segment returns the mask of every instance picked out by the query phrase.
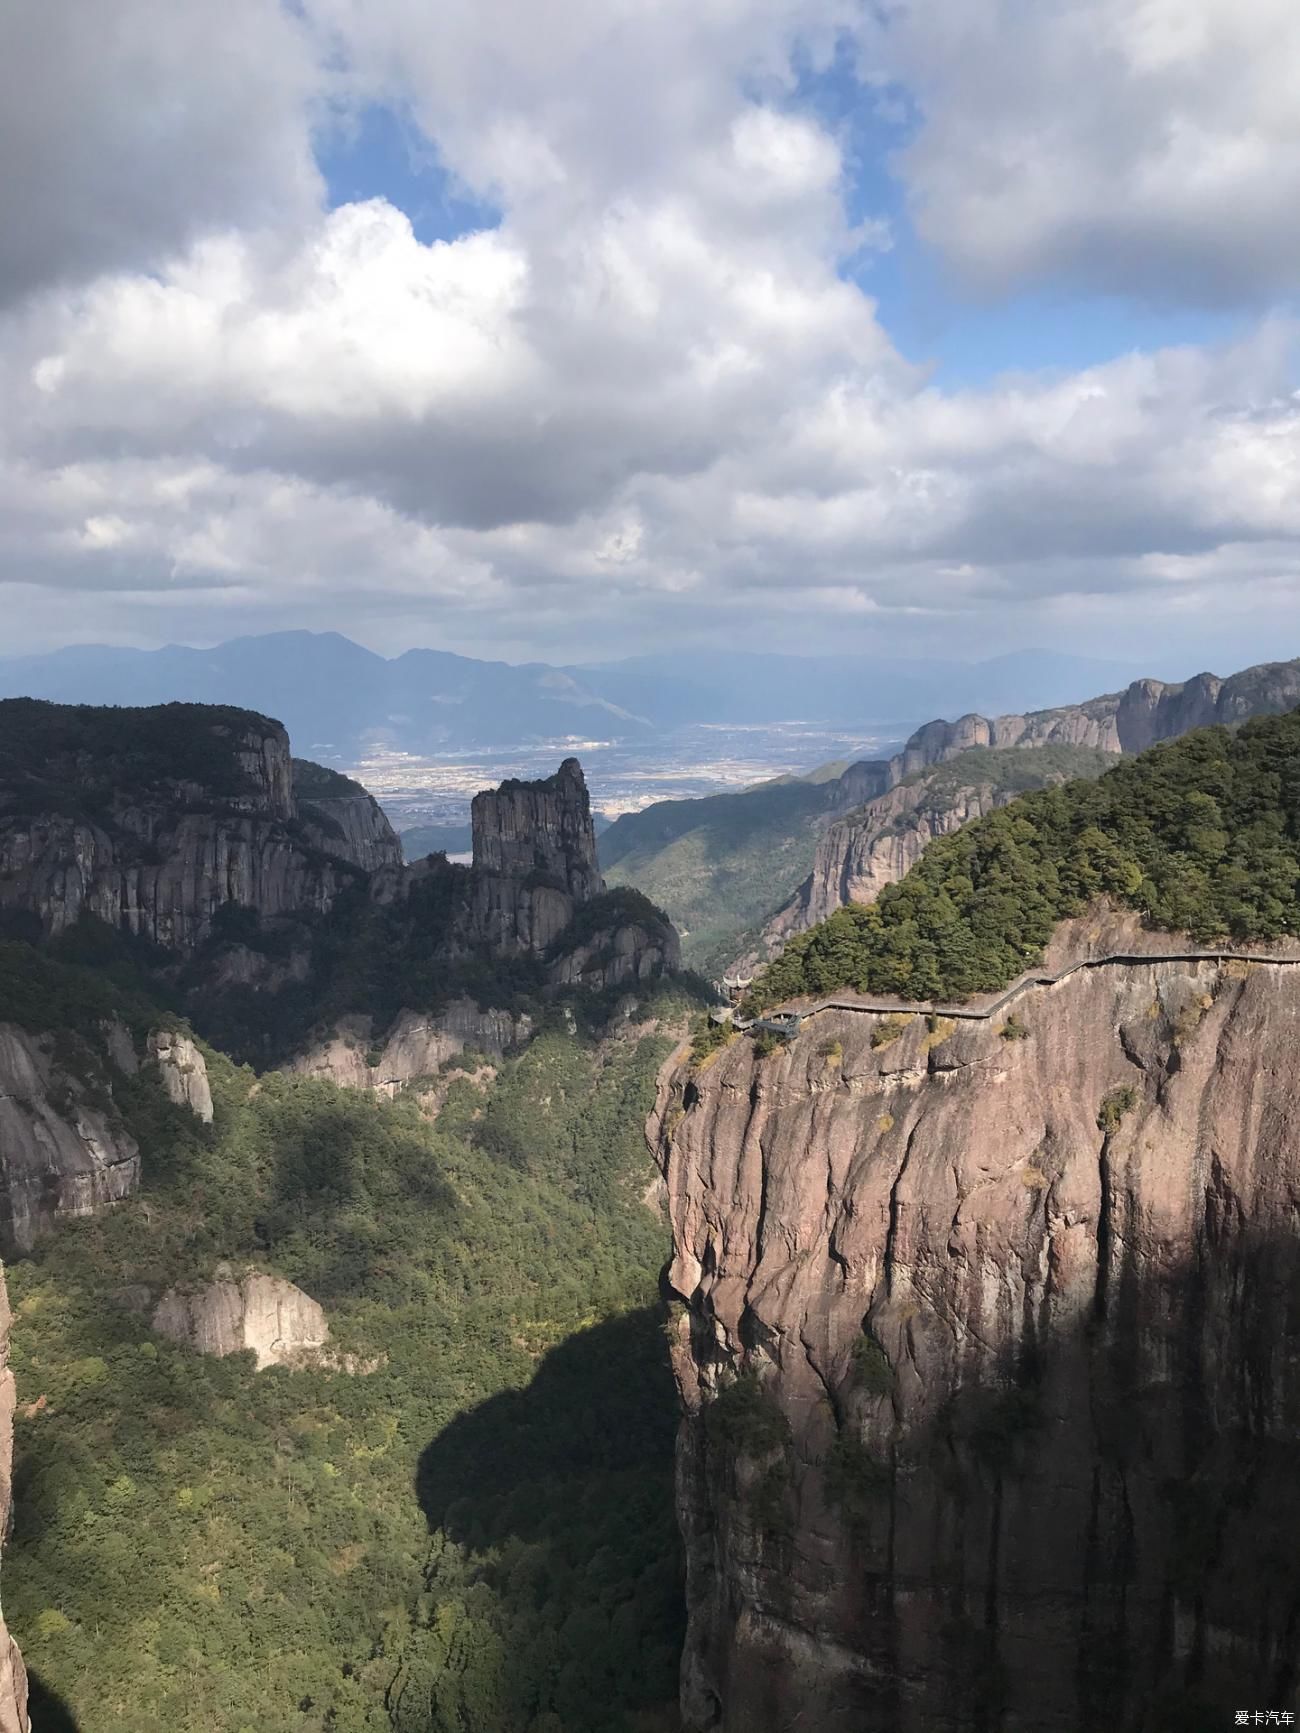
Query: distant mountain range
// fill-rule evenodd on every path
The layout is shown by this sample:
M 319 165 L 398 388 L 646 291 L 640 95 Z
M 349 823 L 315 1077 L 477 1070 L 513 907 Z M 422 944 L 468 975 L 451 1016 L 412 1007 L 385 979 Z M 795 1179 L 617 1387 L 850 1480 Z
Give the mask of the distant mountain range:
M 937 713 L 1025 711 L 1075 701 L 1104 688 L 1128 685 L 1133 667 L 1040 651 L 1019 652 L 978 663 L 904 661 L 855 655 L 808 657 L 685 650 L 587 666 L 511 665 L 418 648 L 388 660 L 335 633 L 301 632 L 242 637 L 204 650 L 179 645 L 151 651 L 105 646 L 78 646 L 42 655 L 0 658 L 0 697 L 29 696 L 71 703 L 145 705 L 175 700 L 236 705 L 272 715 L 285 724 L 299 749 L 316 760 L 349 766 L 381 746 L 419 754 L 588 739 L 651 742 L 664 731 L 694 723 L 740 724 L 812 719 L 838 725 L 895 723 L 901 732 Z

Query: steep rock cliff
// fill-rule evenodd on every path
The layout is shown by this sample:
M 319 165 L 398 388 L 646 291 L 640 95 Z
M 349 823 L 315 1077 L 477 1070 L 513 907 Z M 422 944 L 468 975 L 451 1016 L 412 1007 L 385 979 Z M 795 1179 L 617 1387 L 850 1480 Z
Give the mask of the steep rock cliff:
M 120 712 L 9 699 L 0 706 L 0 908 L 26 910 L 52 935 L 64 932 L 86 913 L 168 949 L 190 952 L 207 937 L 218 909 L 236 904 L 266 918 L 327 912 L 360 875 L 345 837 L 324 838 L 322 821 L 305 825 L 296 810 L 288 739 L 281 725 L 250 712 L 184 704 Z
M 13 1430 L 15 1394 L 13 1373 L 7 1366 L 11 1317 L 3 1271 L 0 1266 L 0 1538 L 8 1536 L 11 1513 Z M 0 1612 L 0 1733 L 29 1733 L 27 1677 L 21 1654 L 10 1636 Z
M 569 757 L 551 778 L 532 782 L 510 781 L 476 795 L 472 804 L 473 870 L 469 930 L 473 939 L 504 955 L 522 952 L 540 955 L 555 943 L 578 907 L 603 893 L 588 793 L 579 761 Z
M 1296 1707 L 1300 1567 L 1289 1541 L 1300 1511 L 1292 1464 L 1300 1432 L 1300 1114 L 1290 1082 L 1300 1064 L 1300 966 L 1154 959 L 1089 967 L 983 1023 L 824 1013 L 770 1056 L 741 1036 L 703 1068 L 667 1072 L 651 1129 L 665 1174 L 675 1245 L 669 1280 L 681 1303 L 673 1358 L 685 1406 L 678 1494 L 688 1562 L 689 1631 L 682 1680 L 686 1727 L 764 1733 L 793 1726 L 1042 1733 L 1229 1725 L 1235 1707 Z M 1062 930 L 1055 955 L 1176 949 L 1119 918 L 1108 928 Z
M 599 870 L 589 796 L 580 763 L 569 757 L 552 778 L 531 782 L 508 781 L 475 797 L 472 807 L 473 864 L 469 877 L 469 903 L 462 931 L 470 947 L 486 947 L 496 956 L 528 955 L 545 960 L 550 985 L 596 988 L 630 985 L 680 966 L 679 941 L 670 923 L 644 899 L 629 891 L 607 892 Z
M 414 1082 L 434 1076 L 445 1064 L 468 1050 L 496 1060 L 529 1038 L 533 1020 L 502 1010 L 480 1010 L 472 1000 L 460 999 L 434 1015 L 405 1012 L 377 1039 L 368 1017 L 347 1018 L 291 1061 L 287 1069 L 311 1076 L 323 1077 L 339 1085 L 395 1096 Z
M 1205 672 L 1181 684 L 1142 679 L 1118 693 L 1050 710 L 990 718 L 968 714 L 953 722 L 935 721 L 916 731 L 895 764 L 901 777 L 974 747 L 1002 748 L 1053 745 L 1083 746 L 1114 752 L 1135 752 L 1200 727 L 1285 711 L 1300 703 L 1300 661 L 1259 664 L 1225 679 Z
M 401 842 L 376 800 L 356 781 L 310 761 L 296 758 L 292 759 L 293 785 L 299 814 L 311 843 L 322 852 L 339 856 L 369 874 L 402 867 L 404 858 Z
M 676 971 L 680 966 L 680 940 L 671 923 L 656 914 L 636 919 L 613 915 L 609 922 L 570 946 L 563 946 L 550 964 L 549 979 L 556 986 L 574 986 L 601 991 L 618 987 L 632 987 L 658 976 Z
M 830 827 L 819 842 L 812 872 L 789 902 L 782 907 L 765 926 L 756 945 L 739 958 L 736 968 L 745 975 L 776 953 L 788 937 L 819 922 L 843 904 L 872 902 L 885 886 L 903 877 L 935 837 L 951 833 L 1014 797 L 1014 793 L 980 782 L 940 796 L 925 781 L 907 782 L 874 799 L 864 810 Z
M 114 1103 L 114 1082 L 152 1065 L 169 1098 L 209 1124 L 214 1114 L 204 1056 L 187 1031 L 156 1029 L 141 1043 L 142 1053 L 121 1020 L 108 1020 L 86 1037 L 62 1028 L 39 1032 L 0 1021 L 0 1247 L 26 1251 L 59 1220 L 93 1214 L 136 1193 L 140 1180 L 140 1152 Z
M 169 1098 L 178 1105 L 188 1107 L 203 1123 L 211 1124 L 214 1114 L 214 1106 L 204 1057 L 191 1036 L 178 1031 L 162 1030 L 150 1034 L 147 1051 L 157 1064 L 162 1082 Z
M 29 1250 L 37 1236 L 60 1218 L 86 1215 L 133 1194 L 139 1183 L 139 1152 L 136 1144 L 117 1119 L 106 1091 L 88 1082 L 82 1066 L 59 1062 L 54 1036 L 37 1036 L 12 1024 L 0 1024 L 0 1244 L 10 1249 Z
M 530 782 L 508 780 L 494 790 L 482 790 L 473 800 L 471 814 L 474 866 L 478 872 L 524 878 L 534 873 L 547 875 L 576 902 L 583 902 L 603 889 L 597 865 L 596 844 L 588 793 L 579 760 L 571 757 L 563 761 L 554 777 Z

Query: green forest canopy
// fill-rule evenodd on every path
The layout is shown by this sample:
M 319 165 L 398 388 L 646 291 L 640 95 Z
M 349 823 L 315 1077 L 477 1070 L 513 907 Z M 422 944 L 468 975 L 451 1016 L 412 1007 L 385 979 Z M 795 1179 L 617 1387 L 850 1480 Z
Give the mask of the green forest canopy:
M 793 939 L 754 985 L 747 1008 L 758 1009 L 801 995 L 847 987 L 919 1000 L 964 997 L 1003 986 L 1038 960 L 1055 925 L 1101 894 L 1138 911 L 1154 927 L 1190 933 L 1197 941 L 1274 939 L 1297 931 L 1296 885 L 1300 882 L 1300 711 L 1246 722 L 1240 729 L 1206 728 L 1121 762 L 1096 781 L 1074 781 L 1032 793 L 932 844 L 911 872 L 870 905 L 840 908 L 826 921 Z
M 0 814 L 46 810 L 77 816 L 101 812 L 118 790 L 129 789 L 138 799 L 148 791 L 180 781 L 200 784 L 213 799 L 234 798 L 249 792 L 250 780 L 238 757 L 240 744 L 250 732 L 263 737 L 280 731 L 280 724 L 258 713 L 230 706 L 178 703 L 144 707 L 64 705 L 24 698 L 0 700 Z
M 409 1098 L 390 1103 L 299 1076 L 253 1074 L 208 1051 L 217 1118 L 209 1128 L 166 1100 L 154 1072 L 114 1080 L 115 1101 L 144 1152 L 143 1196 L 102 1217 L 68 1223 L 7 1272 L 16 1317 L 11 1350 L 22 1396 L 15 1438 L 15 1533 L 5 1552 L 5 1610 L 30 1662 L 88 1733 L 647 1733 L 672 1726 L 682 1603 L 671 1488 L 675 1407 L 657 1306 L 665 1228 L 640 1199 L 648 1169 L 641 1129 L 668 1039 L 634 1034 L 598 1045 L 555 1031 L 472 1083 L 455 1080 L 435 1124 Z M 254 1369 L 251 1354 L 213 1361 L 154 1336 L 147 1306 L 169 1282 L 207 1278 L 221 1257 L 286 1275 L 325 1304 L 338 1348 L 381 1363 L 369 1374 Z

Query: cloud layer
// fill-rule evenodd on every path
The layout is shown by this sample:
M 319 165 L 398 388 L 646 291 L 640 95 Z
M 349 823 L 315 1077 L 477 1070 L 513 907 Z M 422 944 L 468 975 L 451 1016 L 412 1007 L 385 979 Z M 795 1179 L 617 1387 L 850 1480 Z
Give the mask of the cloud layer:
M 884 29 L 849 0 L 447 1 L 434 20 L 423 0 L 313 0 L 292 12 L 266 0 L 188 7 L 117 0 L 111 31 L 62 1 L 7 14 L 0 43 L 0 150 L 21 165 L 21 206 L 0 213 L 0 592 L 15 648 L 88 637 L 205 639 L 292 623 L 338 627 L 387 648 L 420 641 L 501 654 L 582 655 L 677 641 L 842 644 L 845 636 L 954 650 L 1053 638 L 1114 647 L 1124 627 L 1207 644 L 1228 596 L 1238 624 L 1300 618 L 1300 420 L 1292 300 L 1300 247 L 1280 205 L 1300 200 L 1296 115 L 1277 43 L 1300 27 L 1276 0 L 1201 1 L 1196 29 L 1169 4 L 982 3 L 956 28 L 938 0 L 903 0 Z M 849 225 L 852 150 L 814 101 L 818 72 L 857 66 L 861 105 L 904 101 L 915 118 L 896 167 L 929 245 L 984 291 L 1041 280 L 1243 306 L 1254 322 L 1230 347 L 1130 354 L 1084 372 L 1007 377 L 979 390 L 946 390 L 898 354 L 863 283 L 885 224 Z M 500 214 L 494 226 L 431 244 L 382 196 L 329 209 L 312 151 L 323 132 L 378 103 L 424 134 L 451 184 Z

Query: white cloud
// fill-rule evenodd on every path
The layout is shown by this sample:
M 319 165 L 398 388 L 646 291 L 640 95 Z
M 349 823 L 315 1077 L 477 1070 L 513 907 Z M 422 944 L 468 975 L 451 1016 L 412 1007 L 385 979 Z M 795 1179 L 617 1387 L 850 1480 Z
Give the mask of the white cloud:
M 897 0 L 864 36 L 865 65 L 900 80 L 921 112 L 920 129 L 900 159 L 920 231 L 976 287 L 997 292 L 1028 280 L 1059 280 L 1170 303 L 1265 306 L 1300 289 L 1300 8 L 1291 0 L 975 0 Z
M 31 641 L 67 636 L 207 637 L 310 620 L 396 647 L 405 639 L 562 658 L 679 639 L 839 643 L 847 630 L 948 637 L 948 649 L 1062 631 L 1113 633 L 1117 607 L 1152 621 L 1173 607 L 1194 623 L 1231 587 L 1238 618 L 1294 613 L 1300 592 L 1300 421 L 1293 327 L 1276 318 L 1224 351 L 1173 348 L 1070 374 L 1004 378 L 981 390 L 944 391 L 899 358 L 864 291 L 839 269 L 860 238 L 846 221 L 843 143 L 799 94 L 797 66 L 824 60 L 854 12 L 844 0 L 449 1 L 436 18 L 413 0 L 311 0 L 304 25 L 273 7 L 237 0 L 260 66 L 250 81 L 249 159 L 273 168 L 257 189 L 235 162 L 183 209 L 166 177 L 142 188 L 117 250 L 49 252 L 44 282 L 0 320 L 0 579 L 11 628 Z M 1074 53 L 1071 8 L 1043 0 L 1063 34 L 1051 38 L 1034 12 L 1024 77 L 1002 65 L 1011 13 L 986 2 L 979 30 L 930 17 L 936 41 L 920 43 L 922 0 L 911 0 L 889 40 L 929 106 L 907 168 L 919 193 L 964 212 L 992 157 L 954 165 L 971 113 L 1038 102 L 1034 78 Z M 501 211 L 495 227 L 428 245 L 385 199 L 322 209 L 304 139 L 325 102 L 398 105 L 422 127 L 451 174 Z M 1154 30 L 1123 36 L 1145 89 L 1183 90 L 1211 44 Z M 1022 209 L 1026 252 L 1012 256 L 1015 222 L 985 229 L 985 276 L 1035 270 L 1056 244 L 1032 201 Z M 82 206 L 96 191 L 86 163 L 103 116 L 94 107 L 66 173 Z M 236 78 L 193 94 L 204 125 L 237 119 Z M 1005 198 L 1022 198 L 1013 127 L 1002 144 Z M 1068 115 L 1053 133 L 1064 164 L 1081 145 Z M 46 597 L 76 595 L 75 622 L 59 625 Z M 200 79 L 201 58 L 174 64 L 178 94 Z M 1257 93 L 1261 127 L 1287 124 Z M 959 220 L 949 242 L 974 270 Z

